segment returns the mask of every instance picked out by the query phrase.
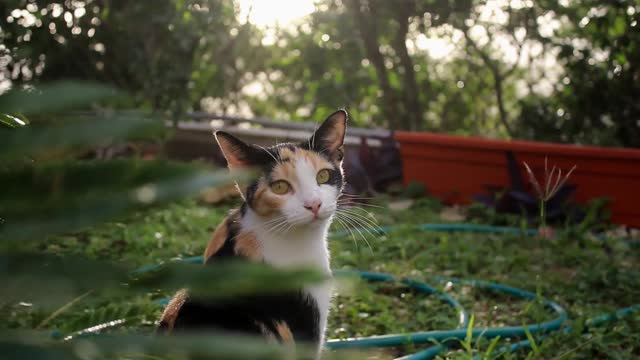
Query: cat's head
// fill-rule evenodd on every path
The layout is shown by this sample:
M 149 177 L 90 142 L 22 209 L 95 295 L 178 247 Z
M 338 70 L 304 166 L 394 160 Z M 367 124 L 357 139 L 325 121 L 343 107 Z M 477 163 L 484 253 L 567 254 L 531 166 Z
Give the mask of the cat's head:
M 340 110 L 329 116 L 308 140 L 298 144 L 288 143 L 275 145 L 268 148 L 247 144 L 230 134 L 220 131 L 216 132 L 215 136 L 231 170 L 250 167 L 260 170 L 259 178 L 241 191 L 247 206 L 260 216 L 266 218 L 281 218 L 293 226 L 320 223 L 330 218 L 336 212 L 337 200 L 342 190 L 344 182 L 342 163 L 344 151 L 343 146 L 348 115 L 346 111 Z

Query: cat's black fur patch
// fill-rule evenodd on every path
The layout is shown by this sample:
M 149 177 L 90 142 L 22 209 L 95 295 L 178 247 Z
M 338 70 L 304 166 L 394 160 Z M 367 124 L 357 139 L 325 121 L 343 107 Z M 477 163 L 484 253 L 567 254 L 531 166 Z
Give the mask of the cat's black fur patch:
M 224 242 L 214 255 L 206 259 L 205 260 L 205 264 L 209 264 L 213 259 L 214 257 L 219 259 L 222 258 L 226 259 L 237 256 L 235 252 L 235 237 L 239 231 L 239 222 L 238 224 L 239 215 L 237 211 L 234 211 L 229 217 L 225 223 L 227 235 Z
M 332 136 L 335 131 L 336 127 L 344 128 L 344 126 L 339 126 L 339 122 L 346 122 L 348 118 L 348 113 L 344 110 L 339 110 L 330 115 L 314 133 L 309 141 L 303 142 L 299 146 L 304 149 L 313 151 L 318 153 L 330 161 L 342 161 L 344 154 L 344 150 L 342 145 L 344 140 L 343 138 L 336 139 Z M 335 140 L 332 143 L 331 139 Z M 336 146 L 337 143 L 341 146 Z
M 253 203 L 258 186 L 258 180 L 256 180 L 248 186 L 245 192 L 246 194 L 246 204 L 250 207 Z M 246 211 L 246 208 L 243 212 L 243 216 Z
M 320 340 L 319 325 L 319 309 L 314 299 L 300 291 L 279 294 L 236 297 L 227 301 L 187 298 L 181 307 L 174 323 L 173 331 L 190 331 L 219 330 L 244 333 L 254 335 L 262 335 L 263 331 L 259 324 L 263 324 L 277 337 L 276 322 L 283 322 L 287 324 L 295 340 L 317 344 Z M 228 260 L 232 257 L 236 260 L 242 259 L 235 251 L 235 237 L 240 232 L 239 213 L 232 214 L 227 222 L 227 237 L 221 248 L 206 260 L 206 264 Z
M 262 335 L 262 330 L 258 324 L 263 324 L 271 329 L 276 334 L 275 326 L 276 322 L 283 322 L 287 324 L 296 342 L 301 341 L 316 344 L 320 341 L 319 326 L 319 310 L 314 299 L 299 291 L 276 295 L 271 295 L 236 297 L 227 301 L 211 301 L 188 298 L 182 306 L 174 325 L 174 331 L 189 331 L 220 330 L 257 335 Z

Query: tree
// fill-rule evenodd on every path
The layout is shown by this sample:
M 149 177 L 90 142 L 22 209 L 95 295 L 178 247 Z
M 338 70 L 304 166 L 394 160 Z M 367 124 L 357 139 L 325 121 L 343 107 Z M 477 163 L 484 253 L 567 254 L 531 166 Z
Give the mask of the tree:
M 384 115 L 392 129 L 400 129 L 399 119 L 402 115 L 397 107 L 398 104 L 396 94 L 390 83 L 389 76 L 384 57 L 380 51 L 379 36 L 376 20 L 380 15 L 377 11 L 377 6 L 372 2 L 366 5 L 357 0 L 347 0 L 346 4 L 354 19 L 368 58 L 372 64 L 376 72 L 384 103 L 383 110 Z
M 252 51 L 257 47 L 251 45 L 256 31 L 248 24 L 239 24 L 233 3 L 218 0 L 122 1 L 91 0 L 85 2 L 25 0 L 14 0 L 0 7 L 0 16 L 10 20 L 3 30 L 4 53 L 9 62 L 4 75 L 17 85 L 64 79 L 90 79 L 112 84 L 134 95 L 127 103 L 136 106 L 145 106 L 155 110 L 166 111 L 173 117 L 197 106 L 204 96 L 229 97 L 241 87 L 239 83 L 248 68 L 237 69 L 242 59 L 261 58 Z M 244 62 L 256 67 L 256 61 Z
M 430 99 L 420 100 L 420 92 L 429 91 L 431 87 L 427 78 L 419 85 L 414 66 L 414 61 L 410 55 L 406 45 L 409 26 L 414 21 L 418 23 L 418 28 L 424 31 L 429 26 L 435 27 L 446 23 L 455 17 L 465 18 L 468 14 L 471 3 L 467 1 L 450 2 L 446 1 L 403 1 L 398 3 L 378 0 L 347 0 L 346 5 L 357 25 L 357 31 L 361 38 L 368 58 L 374 66 L 383 95 L 384 103 L 384 113 L 393 129 L 417 130 L 424 127 L 425 119 L 425 111 L 429 106 Z M 396 76 L 402 73 L 404 86 L 400 86 L 400 80 L 393 84 L 391 72 Z M 385 46 L 389 46 L 393 50 L 386 56 L 380 50 Z M 429 25 L 425 24 L 424 17 L 426 13 L 430 14 Z M 394 123 L 398 117 L 402 122 Z M 397 101 L 402 98 L 402 102 Z M 402 103 L 402 107 L 397 106 Z
M 623 1 L 611 2 L 590 1 L 577 3 L 571 2 L 569 6 L 561 6 L 553 2 L 544 2 L 545 8 L 564 17 L 568 21 L 549 40 L 559 51 L 558 59 L 564 65 L 565 77 L 556 86 L 552 96 L 545 98 L 528 97 L 522 100 L 521 114 L 524 131 L 539 139 L 565 142 L 640 147 L 640 89 L 638 85 L 640 78 L 640 23 L 640 8 L 636 1 Z

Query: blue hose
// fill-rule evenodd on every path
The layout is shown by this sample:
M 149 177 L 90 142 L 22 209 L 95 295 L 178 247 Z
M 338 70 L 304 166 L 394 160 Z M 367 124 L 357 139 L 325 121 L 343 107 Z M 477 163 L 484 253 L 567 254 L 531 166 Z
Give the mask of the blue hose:
M 432 359 L 446 350 L 449 346 L 466 339 L 469 325 L 469 314 L 456 299 L 423 282 L 404 278 L 398 279 L 388 274 L 358 271 L 337 270 L 333 273 L 338 276 L 357 276 L 370 282 L 393 281 L 404 284 L 420 293 L 429 295 L 436 294 L 457 311 L 458 324 L 456 329 L 393 334 L 338 340 L 329 340 L 325 345 L 331 349 L 358 348 L 374 348 L 410 345 L 436 344 L 426 349 L 395 360 L 425 360 Z M 475 328 L 471 330 L 472 338 L 482 337 L 488 339 L 497 337 L 506 338 L 526 337 L 526 332 L 537 335 L 542 339 L 551 333 L 562 330 L 567 332 L 571 329 L 566 325 L 568 318 L 565 309 L 557 303 L 545 298 L 540 298 L 534 293 L 505 285 L 477 280 L 432 277 L 433 282 L 463 284 L 498 292 L 522 299 L 541 301 L 547 309 L 555 313 L 555 318 L 545 322 L 520 326 L 511 326 L 496 328 Z M 424 231 L 452 231 L 509 234 L 536 235 L 537 230 L 513 227 L 501 227 L 471 224 L 422 224 L 417 227 Z M 610 314 L 606 314 L 587 320 L 585 331 L 622 318 L 640 310 L 640 304 L 635 304 Z M 531 347 L 529 340 L 523 340 L 496 350 L 491 356 Z M 183 258 L 179 261 L 191 263 L 203 263 L 203 256 Z M 157 269 L 163 265 L 152 265 L 138 269 L 134 273 L 141 273 Z M 329 236 L 338 237 L 349 235 L 345 232 L 334 232 Z M 382 232 L 387 232 L 394 227 L 381 227 Z M 170 299 L 161 299 L 159 303 L 166 304 Z

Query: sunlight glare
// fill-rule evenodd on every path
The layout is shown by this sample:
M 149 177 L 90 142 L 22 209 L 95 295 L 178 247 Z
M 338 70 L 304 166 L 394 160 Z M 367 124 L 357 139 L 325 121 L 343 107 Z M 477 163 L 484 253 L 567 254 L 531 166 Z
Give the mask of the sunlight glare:
M 312 13 L 315 9 L 314 0 L 238 0 L 240 8 L 240 21 L 243 21 L 249 15 L 249 22 L 259 27 L 265 28 L 275 26 L 285 26 L 289 25 L 296 20 Z
M 415 43 L 416 48 L 420 50 L 427 51 L 432 58 L 437 59 L 443 59 L 448 57 L 455 49 L 455 45 L 446 39 L 445 38 L 429 37 L 423 34 L 419 34 L 416 38 Z

